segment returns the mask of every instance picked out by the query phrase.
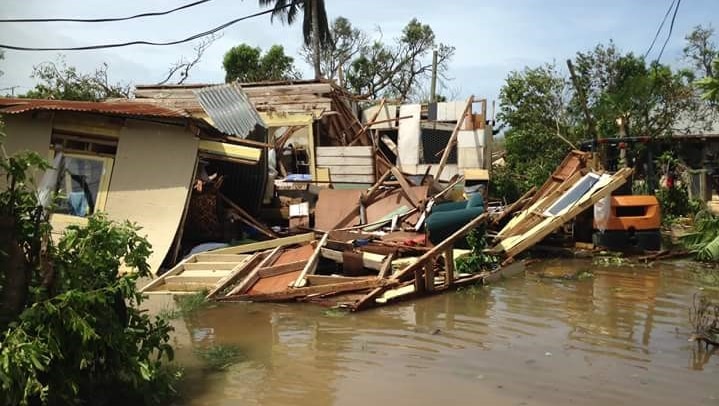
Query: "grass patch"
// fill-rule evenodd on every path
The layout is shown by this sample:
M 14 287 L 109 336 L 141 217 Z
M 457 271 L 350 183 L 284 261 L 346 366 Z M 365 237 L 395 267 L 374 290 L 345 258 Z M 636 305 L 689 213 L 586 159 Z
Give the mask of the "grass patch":
M 219 344 L 195 349 L 195 353 L 206 365 L 207 369 L 215 371 L 222 371 L 235 364 L 244 360 L 245 356 L 238 346 L 232 345 Z
M 178 295 L 174 296 L 175 306 L 173 309 L 165 309 L 160 312 L 159 316 L 169 320 L 189 317 L 196 312 L 209 306 L 210 302 L 206 300 L 207 292 L 203 290 L 199 292 L 188 295 Z
M 457 291 L 460 295 L 469 296 L 474 298 L 485 295 L 486 292 L 485 287 L 482 283 L 474 283 L 474 284 L 458 287 Z

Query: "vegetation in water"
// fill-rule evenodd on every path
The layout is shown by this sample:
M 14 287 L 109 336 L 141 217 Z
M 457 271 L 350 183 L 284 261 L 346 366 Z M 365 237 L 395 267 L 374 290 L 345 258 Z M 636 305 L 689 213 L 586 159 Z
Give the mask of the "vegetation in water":
M 689 320 L 693 330 L 690 341 L 696 341 L 700 343 L 704 343 L 707 347 L 710 345 L 719 346 L 719 305 L 713 302 L 705 296 L 698 293 L 694 295 L 692 306 L 689 308 Z
M 680 242 L 689 250 L 694 254 L 697 260 L 709 262 L 719 262 L 719 217 L 707 211 L 701 211 L 695 216 L 694 225 L 694 231 L 680 238 Z
M 195 354 L 204 362 L 208 369 L 215 371 L 222 371 L 237 363 L 241 362 L 245 357 L 240 348 L 234 345 L 217 344 L 195 349 Z
M 40 205 L 30 174 L 49 167 L 37 154 L 25 153 L 10 156 L 0 155 L 0 172 L 7 186 L 0 193 L 0 346 L 0 394 L 5 404 L 19 405 L 128 404 L 159 404 L 175 394 L 175 384 L 181 372 L 167 367 L 174 356 L 169 343 L 171 328 L 164 319 L 151 317 L 139 309 L 142 297 L 136 289 L 136 280 L 151 273 L 147 260 L 151 251 L 149 243 L 138 234 L 139 228 L 127 222 L 118 224 L 99 214 L 89 218 L 86 226 L 69 226 L 56 245 L 51 238 L 47 210 Z M 132 272 L 121 272 L 121 265 L 129 268 Z
M 342 308 L 337 307 L 333 307 L 333 308 L 326 309 L 323 311 L 323 315 L 327 317 L 339 318 L 347 316 L 349 313 L 349 311 Z
M 202 291 L 186 295 L 177 295 L 173 298 L 175 303 L 175 308 L 165 310 L 159 313 L 166 319 L 174 319 L 190 317 L 191 316 L 198 311 L 206 308 L 211 304 L 206 298 L 208 292 L 204 290 Z
M 476 297 L 482 296 L 486 294 L 486 286 L 481 283 L 475 283 L 473 284 L 459 287 L 457 290 L 458 293 L 462 295 L 469 296 L 473 298 L 478 298 Z
M 603 252 L 599 255 L 595 256 L 592 261 L 593 265 L 608 267 L 611 266 L 616 266 L 629 265 L 630 261 L 624 257 L 623 258 L 621 253 L 611 252 Z
M 484 229 L 475 229 L 468 234 L 466 239 L 471 251 L 468 255 L 463 256 L 456 259 L 456 272 L 461 273 L 476 273 L 492 269 L 498 265 L 499 261 L 499 257 L 483 252 L 488 246 L 486 239 Z

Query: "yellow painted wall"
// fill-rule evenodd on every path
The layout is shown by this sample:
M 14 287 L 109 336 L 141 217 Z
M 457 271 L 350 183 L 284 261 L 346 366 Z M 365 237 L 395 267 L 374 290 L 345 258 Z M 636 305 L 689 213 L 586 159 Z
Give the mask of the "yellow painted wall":
M 11 115 L 4 115 L 2 118 L 5 124 L 4 131 L 7 136 L 3 139 L 3 145 L 6 151 L 10 155 L 25 150 L 33 151 L 44 157 L 48 157 L 52 127 L 52 113 L 46 112 L 40 112 L 38 113 L 26 113 Z M 5 178 L 0 176 L 0 187 L 6 187 Z M 40 173 L 34 175 L 36 181 L 40 180 Z
M 127 120 L 126 125 L 122 128 L 106 205 L 106 210 L 111 218 L 118 220 L 128 220 L 136 222 L 144 228 L 140 232 L 146 234 L 153 247 L 153 253 L 149 260 L 152 271 L 157 271 L 172 243 L 182 215 L 194 171 L 199 140 L 181 127 L 131 120 Z

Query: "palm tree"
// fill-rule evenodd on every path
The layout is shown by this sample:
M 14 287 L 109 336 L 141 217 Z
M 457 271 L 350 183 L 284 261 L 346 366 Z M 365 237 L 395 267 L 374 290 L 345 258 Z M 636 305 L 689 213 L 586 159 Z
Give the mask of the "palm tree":
M 303 14 L 303 36 L 305 44 L 312 47 L 313 53 L 313 60 L 315 79 L 319 79 L 323 76 L 320 67 L 320 56 L 321 46 L 331 44 L 331 38 L 330 30 L 327 18 L 324 0 L 259 0 L 259 5 L 263 7 L 269 6 L 273 8 L 272 18 L 280 18 L 282 22 L 292 25 L 296 20 L 301 11 Z

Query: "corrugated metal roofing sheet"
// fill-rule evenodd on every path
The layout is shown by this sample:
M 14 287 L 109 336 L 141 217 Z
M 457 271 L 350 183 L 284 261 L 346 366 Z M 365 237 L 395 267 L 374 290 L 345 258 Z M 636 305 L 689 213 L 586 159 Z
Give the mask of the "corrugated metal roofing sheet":
M 267 125 L 263 121 L 247 96 L 237 84 L 231 83 L 193 90 L 200 104 L 213 121 L 213 126 L 228 135 L 232 135 L 244 138 L 254 130 L 257 125 L 267 128 Z
M 30 111 L 38 111 L 42 110 L 59 111 L 85 112 L 140 117 L 186 118 L 190 117 L 188 113 L 181 110 L 173 109 L 146 103 L 131 102 L 127 101 L 117 102 L 93 102 L 60 100 L 38 99 L 10 98 L 0 98 L 0 114 L 17 114 Z

